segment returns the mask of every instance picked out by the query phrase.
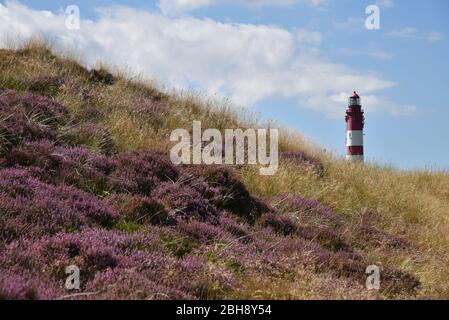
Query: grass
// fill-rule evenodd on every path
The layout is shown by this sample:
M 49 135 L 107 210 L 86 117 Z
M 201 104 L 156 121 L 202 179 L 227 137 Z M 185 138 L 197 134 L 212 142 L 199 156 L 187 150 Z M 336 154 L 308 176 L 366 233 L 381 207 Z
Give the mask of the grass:
M 441 171 L 403 171 L 373 164 L 353 164 L 331 154 L 326 153 L 296 132 L 282 128 L 280 136 L 280 151 L 300 151 L 317 158 L 325 165 L 322 176 L 302 165 L 281 163 L 277 174 L 273 176 L 260 176 L 256 167 L 246 166 L 237 171 L 250 192 L 267 201 L 280 194 L 291 193 L 318 200 L 353 222 L 357 220 L 361 211 L 368 208 L 379 213 L 380 218 L 372 221 L 373 225 L 392 234 L 401 236 L 411 244 L 410 248 L 402 250 L 381 247 L 373 248 L 366 254 L 380 265 L 389 264 L 412 273 L 419 278 L 422 287 L 418 295 L 436 298 L 449 298 L 449 173 Z M 26 83 L 38 77 L 64 77 L 67 81 L 56 90 L 52 89 L 51 96 L 74 112 L 80 114 L 89 107 L 94 107 L 100 114 L 95 121 L 108 129 L 119 151 L 144 150 L 149 149 L 169 151 L 168 137 L 174 128 L 184 128 L 191 130 L 192 120 L 200 120 L 204 128 L 240 128 L 268 125 L 259 123 L 256 116 L 246 111 L 234 109 L 227 100 L 218 101 L 203 95 L 190 92 L 163 92 L 155 82 L 142 79 L 129 80 L 129 75 L 112 72 L 115 81 L 111 84 L 92 81 L 89 71 L 80 66 L 76 58 L 53 54 L 50 45 L 34 40 L 12 48 L 0 50 L 0 88 L 27 90 Z M 307 268 L 297 268 L 294 279 L 246 279 L 238 290 L 229 296 L 240 298 L 272 298 L 285 299 L 318 298 L 354 298 L 369 299 L 377 296 L 362 289 L 347 288 L 329 274 L 319 274 Z M 166 239 L 165 244 L 180 255 L 194 248 L 182 239 Z M 131 232 L 140 227 L 134 224 L 122 221 L 115 227 Z M 239 266 L 229 262 L 231 268 L 239 270 Z M 147 117 L 149 110 L 154 113 Z

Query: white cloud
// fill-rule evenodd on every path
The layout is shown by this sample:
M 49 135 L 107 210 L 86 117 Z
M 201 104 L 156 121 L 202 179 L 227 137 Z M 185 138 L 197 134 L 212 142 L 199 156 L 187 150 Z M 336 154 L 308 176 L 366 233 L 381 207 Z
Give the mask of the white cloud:
M 316 32 L 310 31 L 303 29 L 297 29 L 296 32 L 297 40 L 299 44 L 308 45 L 318 46 L 321 44 L 322 40 L 322 35 L 320 32 Z
M 410 27 L 406 27 L 397 30 L 393 30 L 385 34 L 388 35 L 386 36 L 405 39 L 409 39 L 426 40 L 430 42 L 436 42 L 441 40 L 445 37 L 444 34 L 434 31 L 429 32 L 425 33 L 423 32 L 419 32 L 416 28 Z
M 394 1 L 392 0 L 378 0 L 377 2 L 376 0 L 376 5 L 377 5 L 384 8 L 389 8 L 394 7 Z
M 388 36 L 396 37 L 401 38 L 417 38 L 418 36 L 418 32 L 416 28 L 410 27 L 406 27 L 398 30 L 394 30 L 387 33 Z
M 337 30 L 360 31 L 365 30 L 366 30 L 365 25 L 365 19 L 361 17 L 356 17 L 350 16 L 344 21 L 335 23 L 335 26 Z
M 328 95 L 320 94 L 312 95 L 308 97 L 303 97 L 298 100 L 298 104 L 304 107 L 324 112 L 330 117 L 335 118 L 342 118 L 342 106 L 346 105 L 350 92 L 347 91 Z M 417 108 L 413 105 L 402 105 L 390 100 L 386 97 L 381 97 L 374 95 L 364 95 L 361 100 L 364 110 L 370 112 L 379 112 L 388 113 L 395 116 L 408 116 L 414 114 Z
M 291 5 L 297 3 L 304 3 L 314 7 L 318 7 L 326 4 L 328 0 L 160 0 L 158 4 L 159 7 L 164 14 L 171 15 L 178 15 L 182 13 L 190 12 L 203 7 L 222 4 L 229 4 L 260 7 L 263 6 L 286 6 Z
M 362 47 L 358 48 L 342 48 L 335 51 L 339 54 L 347 56 L 366 56 L 374 58 L 380 60 L 391 60 L 394 56 L 390 53 L 380 49 L 373 43 L 369 43 L 367 47 L 365 48 Z
M 429 41 L 433 42 L 442 40 L 444 37 L 445 36 L 441 33 L 435 31 L 431 31 L 433 32 L 429 32 L 426 36 L 426 39 Z
M 198 19 L 187 17 L 173 19 L 160 14 L 123 7 L 112 7 L 101 11 L 97 21 L 82 21 L 80 30 L 68 30 L 65 26 L 65 16 L 63 12 L 51 15 L 41 11 L 32 10 L 15 2 L 7 1 L 5 5 L 0 5 L 0 38 L 5 37 L 44 35 L 63 45 L 74 48 L 84 54 L 88 67 L 100 60 L 121 66 L 127 65 L 132 71 L 156 78 L 169 87 L 191 87 L 213 94 L 228 96 L 237 104 L 251 106 L 266 98 L 279 97 L 298 100 L 301 106 L 310 107 L 329 115 L 341 114 L 344 102 L 334 98 L 355 89 L 365 95 L 377 98 L 376 93 L 395 84 L 374 74 L 360 73 L 342 65 L 330 62 L 306 50 L 321 43 L 321 34 L 303 29 L 291 32 L 279 27 L 263 25 L 222 23 L 209 19 Z M 373 104 L 365 106 L 375 111 L 381 111 L 393 114 L 404 114 L 407 106 L 396 105 L 390 109 Z

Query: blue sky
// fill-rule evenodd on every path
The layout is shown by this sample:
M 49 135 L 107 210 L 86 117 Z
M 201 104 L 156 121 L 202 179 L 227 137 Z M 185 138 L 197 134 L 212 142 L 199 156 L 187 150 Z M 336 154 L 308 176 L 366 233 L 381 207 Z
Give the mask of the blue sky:
M 343 156 L 345 151 L 345 128 L 344 117 L 346 96 L 355 89 L 360 92 L 366 111 L 365 153 L 368 160 L 403 168 L 436 168 L 449 169 L 449 2 L 444 0 L 337 0 L 227 0 L 90 1 L 23 1 L 18 4 L 6 0 L 0 8 L 0 35 L 4 37 L 19 33 L 26 36 L 35 33 L 44 34 L 84 52 L 88 62 L 110 59 L 111 63 L 119 64 L 122 60 L 135 71 L 159 80 L 168 87 L 191 87 L 213 94 L 231 97 L 236 104 L 248 107 L 262 118 L 276 119 L 280 123 L 296 129 L 325 148 Z M 65 9 L 69 5 L 76 5 L 80 8 L 81 28 L 78 32 L 64 30 Z M 380 7 L 380 30 L 369 30 L 364 27 L 365 8 L 372 3 Z M 112 11 L 98 13 L 97 7 L 109 7 Z M 42 16 L 41 10 L 52 11 L 52 15 Z

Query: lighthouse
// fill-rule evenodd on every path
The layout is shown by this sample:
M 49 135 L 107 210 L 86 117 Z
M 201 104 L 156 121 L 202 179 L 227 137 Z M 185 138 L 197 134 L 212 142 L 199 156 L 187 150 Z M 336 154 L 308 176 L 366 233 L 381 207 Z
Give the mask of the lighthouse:
M 346 159 L 350 161 L 363 161 L 364 157 L 363 142 L 364 114 L 361 104 L 359 95 L 354 91 L 353 95 L 349 97 L 345 120 L 346 120 L 346 129 L 347 133 L 346 140 Z

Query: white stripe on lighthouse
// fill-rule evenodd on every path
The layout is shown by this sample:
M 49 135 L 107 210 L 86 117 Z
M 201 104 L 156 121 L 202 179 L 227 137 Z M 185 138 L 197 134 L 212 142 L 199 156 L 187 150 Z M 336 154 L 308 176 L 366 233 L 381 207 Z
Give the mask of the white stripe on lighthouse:
M 346 160 L 355 161 L 362 161 L 364 160 L 364 156 L 362 155 L 346 155 Z
M 359 130 L 348 130 L 347 133 L 347 146 L 363 146 L 363 131 Z

